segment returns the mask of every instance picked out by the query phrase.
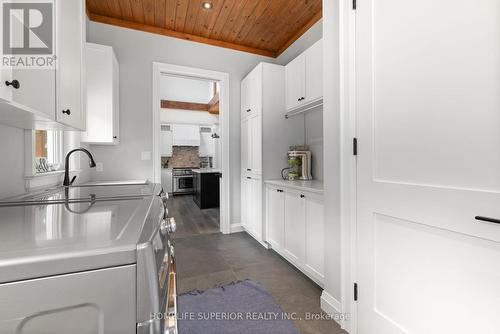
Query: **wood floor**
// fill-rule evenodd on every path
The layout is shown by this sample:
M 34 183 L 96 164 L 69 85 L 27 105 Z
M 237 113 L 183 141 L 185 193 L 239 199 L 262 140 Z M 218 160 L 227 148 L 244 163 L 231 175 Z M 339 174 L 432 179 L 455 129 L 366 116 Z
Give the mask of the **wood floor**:
M 228 235 L 219 234 L 219 210 L 200 210 L 192 200 L 191 196 L 172 197 L 169 203 L 169 210 L 170 216 L 175 217 L 178 225 L 178 231 L 175 236 L 174 244 L 177 261 L 177 273 L 179 293 L 195 290 L 206 290 L 216 286 L 244 279 L 251 279 L 262 284 L 286 313 L 296 315 L 294 322 L 302 334 L 347 334 L 332 320 L 325 319 L 319 320 L 307 320 L 307 314 L 321 315 L 320 298 L 323 290 L 273 251 L 265 248 L 244 232 Z
M 191 195 L 182 195 L 178 196 L 171 196 L 168 204 L 169 216 L 176 218 L 177 230 L 173 238 L 175 239 L 198 235 L 220 233 L 220 211 L 218 208 L 214 209 L 208 209 L 202 210 L 195 204 Z

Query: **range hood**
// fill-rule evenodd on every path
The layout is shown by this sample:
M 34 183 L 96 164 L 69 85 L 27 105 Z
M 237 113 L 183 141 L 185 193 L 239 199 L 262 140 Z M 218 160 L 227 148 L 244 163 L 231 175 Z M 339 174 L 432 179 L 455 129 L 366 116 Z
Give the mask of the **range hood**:
M 196 125 L 176 124 L 172 125 L 173 137 L 173 146 L 183 146 L 200 147 L 200 127 Z

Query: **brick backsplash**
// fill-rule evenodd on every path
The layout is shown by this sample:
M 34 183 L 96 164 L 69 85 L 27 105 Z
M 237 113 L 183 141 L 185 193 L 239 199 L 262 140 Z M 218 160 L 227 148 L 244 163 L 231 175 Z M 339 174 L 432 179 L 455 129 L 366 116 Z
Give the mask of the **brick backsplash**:
M 199 156 L 199 147 L 175 146 L 173 148 L 173 156 L 169 158 L 162 158 L 162 164 L 164 167 L 166 163 L 169 168 L 199 168 L 201 160 Z

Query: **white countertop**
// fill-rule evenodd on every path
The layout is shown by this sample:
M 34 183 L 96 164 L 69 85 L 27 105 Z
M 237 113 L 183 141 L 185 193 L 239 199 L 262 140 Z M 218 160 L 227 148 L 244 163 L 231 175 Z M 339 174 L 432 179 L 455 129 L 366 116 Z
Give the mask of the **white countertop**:
M 193 169 L 192 171 L 195 173 L 201 174 L 212 173 L 220 173 L 220 170 L 218 169 L 208 168 L 205 168 L 201 169 Z
M 280 179 L 276 180 L 266 180 L 265 183 L 268 184 L 278 186 L 295 189 L 319 194 L 323 194 L 324 190 L 324 186 L 322 181 L 317 180 L 305 181 L 290 181 Z

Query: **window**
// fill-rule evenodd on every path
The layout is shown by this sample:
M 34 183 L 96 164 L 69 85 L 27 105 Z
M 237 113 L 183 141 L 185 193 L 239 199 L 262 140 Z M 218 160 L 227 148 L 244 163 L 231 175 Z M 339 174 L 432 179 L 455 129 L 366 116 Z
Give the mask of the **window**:
M 61 132 L 59 131 L 35 130 L 34 135 L 34 162 L 36 174 L 51 172 L 59 170 L 62 168 L 62 140 L 63 136 Z

